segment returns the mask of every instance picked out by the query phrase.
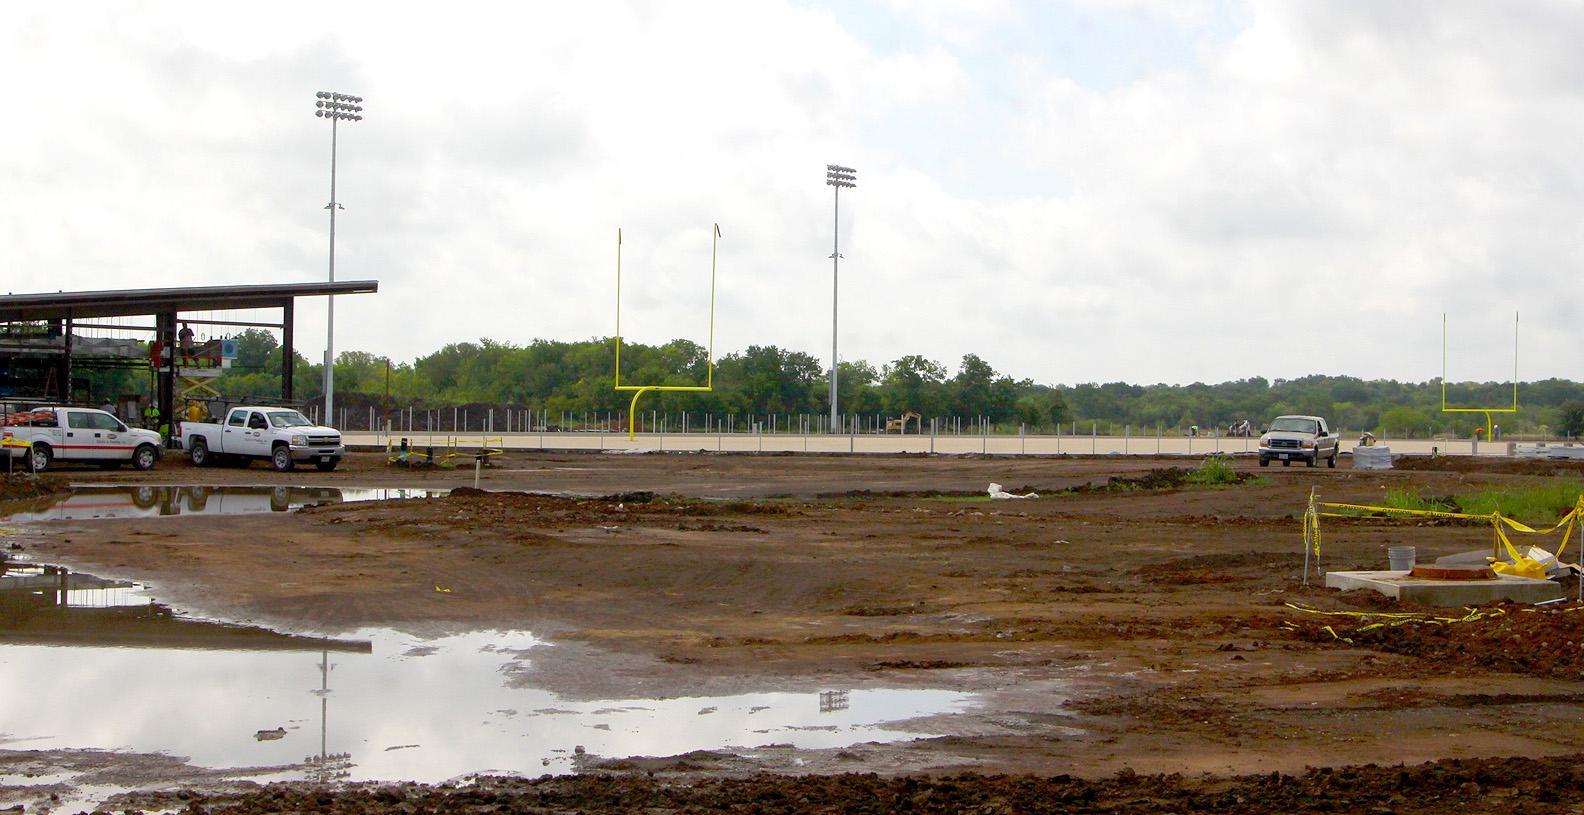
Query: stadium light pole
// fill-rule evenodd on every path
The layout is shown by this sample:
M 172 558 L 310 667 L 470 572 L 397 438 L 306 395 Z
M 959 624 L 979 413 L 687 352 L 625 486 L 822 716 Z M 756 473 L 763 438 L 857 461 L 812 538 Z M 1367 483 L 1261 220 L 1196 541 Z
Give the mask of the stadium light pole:
M 336 213 L 341 207 L 336 200 L 336 162 L 338 125 L 340 121 L 361 121 L 362 97 L 334 92 L 321 91 L 316 93 L 316 117 L 328 119 L 332 126 L 332 149 L 330 202 L 326 207 L 330 213 L 329 254 L 329 282 L 335 282 L 335 229 Z M 334 378 L 333 374 L 334 348 L 333 334 L 334 326 L 334 296 L 328 296 L 327 335 L 323 383 L 325 411 L 323 424 L 334 426 Z
M 827 177 L 826 184 L 833 187 L 834 201 L 833 251 L 830 257 L 833 261 L 833 310 L 832 333 L 832 365 L 830 373 L 830 407 L 831 415 L 830 430 L 833 434 L 841 431 L 838 407 L 838 378 L 839 360 L 837 346 L 837 324 L 839 296 L 839 261 L 841 257 L 839 250 L 839 195 L 842 188 L 856 188 L 856 170 L 852 168 L 832 164 L 827 166 Z

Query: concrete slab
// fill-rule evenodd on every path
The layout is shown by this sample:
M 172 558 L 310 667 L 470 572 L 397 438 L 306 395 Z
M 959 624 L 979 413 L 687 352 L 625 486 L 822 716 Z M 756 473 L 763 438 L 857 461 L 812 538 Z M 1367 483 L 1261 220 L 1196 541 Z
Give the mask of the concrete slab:
M 1346 571 L 1326 573 L 1326 587 L 1344 590 L 1371 589 L 1400 601 L 1425 605 L 1454 607 L 1480 604 L 1503 600 L 1520 603 L 1536 603 L 1563 597 L 1562 587 L 1556 582 L 1504 575 L 1488 580 L 1435 580 L 1410 577 L 1408 571 Z

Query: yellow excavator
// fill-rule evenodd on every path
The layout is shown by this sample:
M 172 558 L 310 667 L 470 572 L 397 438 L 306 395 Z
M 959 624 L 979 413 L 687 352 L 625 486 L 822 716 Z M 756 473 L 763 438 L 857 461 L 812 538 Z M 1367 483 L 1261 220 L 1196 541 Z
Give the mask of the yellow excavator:
M 891 433 L 906 434 L 909 421 L 913 423 L 915 433 L 922 435 L 922 416 L 915 412 L 910 411 L 905 413 L 900 418 L 887 419 L 884 432 Z

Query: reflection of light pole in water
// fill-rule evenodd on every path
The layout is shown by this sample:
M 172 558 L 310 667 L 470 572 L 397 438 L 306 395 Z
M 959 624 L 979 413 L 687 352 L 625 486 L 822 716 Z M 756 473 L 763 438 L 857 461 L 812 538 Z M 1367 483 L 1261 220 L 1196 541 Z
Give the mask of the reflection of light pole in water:
M 332 667 L 328 661 L 328 651 L 323 649 L 321 665 L 321 687 L 310 691 L 321 698 L 321 748 L 318 755 L 305 757 L 304 762 L 309 768 L 308 776 L 310 780 L 320 783 L 326 783 L 350 777 L 350 769 L 353 765 L 349 752 L 331 754 L 327 750 L 327 707 L 328 697 L 332 690 L 328 688 L 328 674 Z

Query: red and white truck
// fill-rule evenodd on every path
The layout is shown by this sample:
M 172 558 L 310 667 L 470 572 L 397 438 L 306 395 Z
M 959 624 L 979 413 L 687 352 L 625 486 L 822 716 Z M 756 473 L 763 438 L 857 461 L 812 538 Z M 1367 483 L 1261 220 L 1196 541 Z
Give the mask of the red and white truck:
M 129 462 L 140 471 L 154 469 L 161 456 L 161 436 L 155 431 L 129 427 L 113 415 L 103 410 L 74 407 L 41 407 L 0 417 L 0 449 L 13 458 L 20 458 L 28 469 L 37 472 L 47 470 L 54 462 L 76 462 L 96 464 L 106 467 L 117 467 Z

